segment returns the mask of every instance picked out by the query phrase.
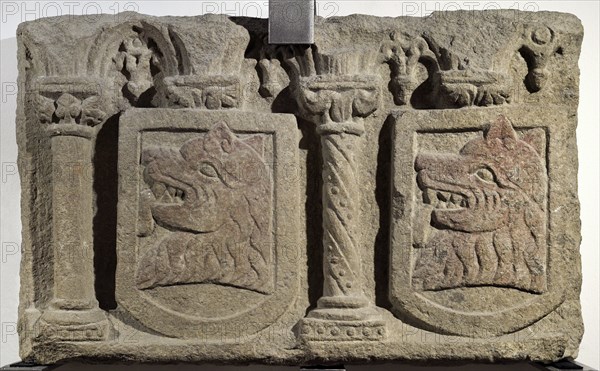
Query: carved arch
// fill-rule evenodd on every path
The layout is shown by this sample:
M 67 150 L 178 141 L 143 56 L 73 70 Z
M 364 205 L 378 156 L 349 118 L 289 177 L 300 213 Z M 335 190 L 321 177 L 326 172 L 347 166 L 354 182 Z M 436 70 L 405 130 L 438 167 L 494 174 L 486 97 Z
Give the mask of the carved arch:
M 185 46 L 181 43 L 173 43 L 171 39 L 171 32 L 164 26 L 158 25 L 154 25 L 146 21 L 132 21 L 114 27 L 99 34 L 94 42 L 96 46 L 90 50 L 88 57 L 88 73 L 106 77 L 110 76 L 111 71 L 113 64 L 113 57 L 118 51 L 123 40 L 129 37 L 141 37 L 144 41 L 155 43 L 160 53 L 160 62 L 164 76 L 171 76 L 179 74 L 179 72 L 186 69 L 180 65 L 178 55 L 187 55 L 187 51 L 177 50 Z

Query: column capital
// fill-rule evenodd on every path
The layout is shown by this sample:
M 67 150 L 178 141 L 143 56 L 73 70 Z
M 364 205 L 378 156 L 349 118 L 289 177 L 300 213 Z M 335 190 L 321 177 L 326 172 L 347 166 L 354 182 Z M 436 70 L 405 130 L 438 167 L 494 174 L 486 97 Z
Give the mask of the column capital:
M 50 137 L 59 136 L 67 136 L 80 137 L 84 138 L 89 139 L 93 138 L 95 132 L 94 128 L 88 126 L 76 124 L 50 124 L 45 128 L 46 132 Z
M 239 108 L 242 104 L 242 95 L 243 95 L 240 78 L 234 75 L 187 75 L 168 77 L 164 79 L 164 83 L 159 89 L 159 94 L 161 106 L 191 108 L 199 108 L 212 110 L 225 109 L 234 109 Z
M 93 78 L 71 77 L 43 77 L 35 80 L 28 88 L 28 92 L 33 94 L 37 117 L 40 123 L 50 125 L 52 135 L 73 135 L 87 137 L 87 134 L 80 135 L 76 132 L 88 133 L 88 129 L 72 130 L 74 126 L 91 128 L 103 122 L 112 114 L 118 111 L 115 105 L 111 104 L 111 100 L 104 88 L 103 82 Z M 61 127 L 65 130 L 55 130 Z
M 303 115 L 310 119 L 318 124 L 318 133 L 323 134 L 348 133 L 361 136 L 365 129 L 361 119 L 369 116 L 378 108 L 380 93 L 380 77 L 375 75 L 344 75 L 326 74 L 324 75 L 316 75 L 300 78 L 298 84 L 298 91 L 297 98 Z

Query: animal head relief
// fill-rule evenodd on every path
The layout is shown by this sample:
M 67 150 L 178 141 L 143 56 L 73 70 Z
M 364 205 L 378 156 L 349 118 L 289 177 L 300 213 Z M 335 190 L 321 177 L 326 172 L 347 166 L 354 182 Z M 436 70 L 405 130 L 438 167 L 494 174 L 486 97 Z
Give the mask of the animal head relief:
M 188 140 L 179 149 L 167 147 L 151 147 L 143 150 L 141 162 L 144 167 L 144 181 L 151 190 L 150 207 L 152 216 L 157 225 L 171 232 L 166 237 L 142 253 L 137 270 L 137 287 L 143 289 L 179 284 L 210 283 L 239 287 L 267 294 L 272 290 L 271 224 L 272 184 L 270 170 L 262 156 L 264 151 L 263 136 L 256 135 L 240 139 L 223 123 L 219 123 L 202 137 Z
M 424 290 L 436 290 L 468 286 L 496 286 L 513 288 L 540 294 L 546 290 L 546 208 L 547 178 L 543 158 L 530 143 L 534 138 L 527 135 L 520 139 L 509 121 L 503 116 L 499 116 L 484 132 L 483 137 L 469 141 L 458 154 L 446 153 L 419 153 L 414 162 L 419 187 L 423 193 L 424 207 L 432 208 L 430 223 L 435 232 L 429 241 L 419 248 L 413 275 L 413 286 Z

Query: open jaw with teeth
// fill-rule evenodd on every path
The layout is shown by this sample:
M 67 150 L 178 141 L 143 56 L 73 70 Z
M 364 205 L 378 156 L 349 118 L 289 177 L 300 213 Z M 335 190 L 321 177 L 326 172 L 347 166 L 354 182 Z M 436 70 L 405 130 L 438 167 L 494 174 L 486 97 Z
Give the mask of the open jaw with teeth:
M 184 204 L 186 194 L 184 190 L 170 185 L 155 181 L 151 187 L 152 192 L 156 198 L 157 202 L 165 204 Z
M 468 208 L 469 206 L 467 197 L 463 195 L 449 191 L 437 190 L 430 188 L 428 188 L 423 191 L 423 199 L 425 203 L 433 206 L 438 209 L 459 209 Z

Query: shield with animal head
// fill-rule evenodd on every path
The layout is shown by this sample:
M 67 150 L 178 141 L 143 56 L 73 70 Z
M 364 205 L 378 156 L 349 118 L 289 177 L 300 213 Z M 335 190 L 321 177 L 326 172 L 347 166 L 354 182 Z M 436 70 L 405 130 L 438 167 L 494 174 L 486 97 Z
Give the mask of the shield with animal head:
M 561 162 L 560 153 L 552 138 L 555 123 L 542 122 L 534 110 L 516 115 L 505 108 L 488 108 L 462 111 L 403 112 L 396 114 L 393 191 L 395 205 L 392 223 L 391 276 L 390 298 L 395 312 L 432 331 L 475 337 L 488 337 L 514 332 L 531 324 L 554 310 L 564 299 L 564 285 L 560 273 L 574 250 L 558 243 L 561 227 L 551 227 L 550 207 L 562 196 L 552 188 L 548 171 L 550 162 Z
M 146 110 L 140 109 L 128 112 L 121 121 L 119 163 L 120 179 L 118 241 L 117 302 L 131 315 L 150 330 L 172 337 L 221 340 L 254 334 L 274 324 L 286 312 L 298 289 L 297 266 L 299 261 L 296 223 L 278 223 L 279 219 L 292 217 L 298 208 L 297 178 L 286 174 L 297 165 L 296 126 L 294 116 L 160 109 Z

